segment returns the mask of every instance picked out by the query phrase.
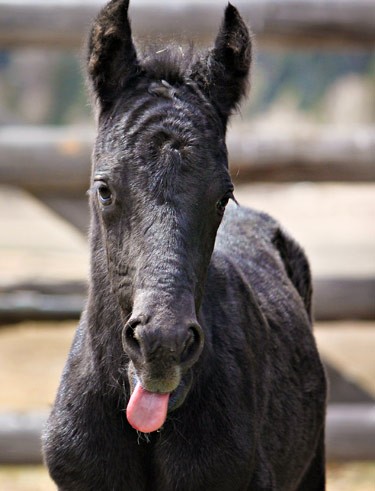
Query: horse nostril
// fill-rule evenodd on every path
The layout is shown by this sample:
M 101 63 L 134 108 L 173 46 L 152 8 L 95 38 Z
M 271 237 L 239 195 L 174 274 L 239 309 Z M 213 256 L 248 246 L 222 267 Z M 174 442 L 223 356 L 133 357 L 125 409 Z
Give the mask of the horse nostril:
M 189 367 L 193 365 L 198 359 L 200 355 L 203 348 L 204 337 L 203 332 L 201 328 L 198 324 L 194 324 L 189 327 L 188 331 L 188 335 L 181 357 L 181 364 L 185 367 Z
M 124 351 L 129 354 L 130 357 L 139 357 L 141 354 L 141 346 L 139 341 L 137 337 L 136 328 L 143 322 L 139 319 L 133 319 L 128 322 L 125 326 L 122 333 L 122 343 Z

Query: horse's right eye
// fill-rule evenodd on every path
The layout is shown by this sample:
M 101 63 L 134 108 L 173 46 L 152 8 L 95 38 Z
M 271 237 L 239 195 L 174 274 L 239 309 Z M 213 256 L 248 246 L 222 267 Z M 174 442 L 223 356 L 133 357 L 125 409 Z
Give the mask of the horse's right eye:
M 112 193 L 108 185 L 103 182 L 99 183 L 98 182 L 97 191 L 98 199 L 102 205 L 107 206 L 111 205 L 113 201 Z

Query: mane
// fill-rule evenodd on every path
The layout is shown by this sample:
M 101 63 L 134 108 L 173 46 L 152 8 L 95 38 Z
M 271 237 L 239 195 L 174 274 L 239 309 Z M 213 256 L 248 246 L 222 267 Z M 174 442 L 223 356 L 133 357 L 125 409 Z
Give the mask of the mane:
M 200 53 L 195 51 L 193 45 L 183 47 L 178 45 L 170 45 L 162 48 L 159 46 L 154 45 L 143 50 L 140 56 L 140 63 L 148 75 L 155 80 L 164 80 L 172 85 L 178 85 L 184 83 L 191 72 L 192 66 L 201 58 Z
M 215 88 L 222 87 L 221 93 L 225 94 L 230 86 L 227 82 L 227 76 L 225 66 L 210 55 L 212 51 L 204 51 L 197 49 L 193 43 L 184 46 L 173 44 L 163 47 L 152 45 L 147 47 L 142 50 L 138 49 L 140 65 L 150 78 L 156 81 L 164 81 L 172 86 L 181 85 L 193 79 L 196 91 L 201 93 L 202 99 L 206 99 L 202 94 L 202 89 L 211 85 L 211 72 L 215 72 L 218 77 Z M 238 111 L 240 102 L 246 95 L 250 87 L 250 83 L 247 73 L 238 85 L 238 94 L 232 107 L 228 112 L 228 116 Z

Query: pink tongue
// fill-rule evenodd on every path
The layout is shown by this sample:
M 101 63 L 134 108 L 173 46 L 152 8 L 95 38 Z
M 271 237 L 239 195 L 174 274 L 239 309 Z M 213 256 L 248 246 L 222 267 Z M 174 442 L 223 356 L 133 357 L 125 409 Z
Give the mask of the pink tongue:
M 132 427 L 144 433 L 149 433 L 158 430 L 164 423 L 167 415 L 169 396 L 169 394 L 162 394 L 150 392 L 143 389 L 139 382 L 137 384 L 132 394 L 127 407 L 127 417 L 128 421 Z

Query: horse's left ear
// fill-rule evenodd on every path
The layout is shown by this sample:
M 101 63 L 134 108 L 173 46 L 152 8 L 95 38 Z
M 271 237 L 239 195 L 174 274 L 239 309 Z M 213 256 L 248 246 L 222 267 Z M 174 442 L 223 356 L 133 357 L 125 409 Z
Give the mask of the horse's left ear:
M 99 102 L 102 111 L 107 110 L 118 97 L 120 92 L 126 87 L 138 72 L 139 65 L 135 48 L 132 39 L 131 29 L 128 14 L 129 0 L 111 0 L 101 11 L 94 22 L 88 40 L 87 70 L 93 91 Z
M 229 3 L 225 11 L 225 15 L 213 48 L 203 62 L 199 62 L 193 69 L 192 77 L 200 84 L 203 90 L 218 108 L 225 122 L 242 98 L 246 93 L 248 85 L 248 79 L 252 55 L 251 37 L 247 27 L 236 8 Z

